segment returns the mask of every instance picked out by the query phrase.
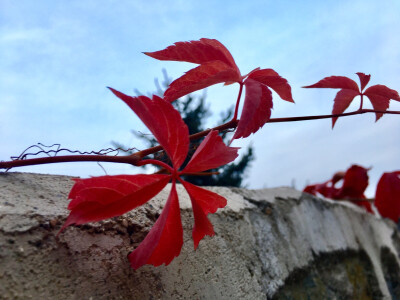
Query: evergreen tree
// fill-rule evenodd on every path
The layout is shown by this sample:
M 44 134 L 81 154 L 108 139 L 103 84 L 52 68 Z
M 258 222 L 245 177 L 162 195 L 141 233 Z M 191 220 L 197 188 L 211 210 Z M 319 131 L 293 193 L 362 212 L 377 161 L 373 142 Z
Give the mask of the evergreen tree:
M 242 187 L 245 174 L 254 158 L 253 150 L 251 146 L 246 149 L 246 153 L 236 162 L 223 166 L 217 169 L 209 170 L 209 172 L 217 172 L 219 173 L 207 176 L 184 176 L 184 180 L 200 186 L 227 186 Z M 174 107 L 179 111 L 184 121 L 187 125 L 189 130 L 189 134 L 193 134 L 205 130 L 203 123 L 211 114 L 205 103 L 205 94 L 199 97 L 189 94 L 181 101 L 178 100 L 173 102 Z M 162 83 L 163 89 L 156 78 L 155 83 L 157 90 L 155 94 L 162 96 L 165 89 L 171 81 L 165 70 L 163 70 L 164 80 Z M 131 131 L 135 136 L 145 141 L 148 147 L 152 147 L 158 144 L 156 140 L 151 136 L 134 131 Z M 188 162 L 202 140 L 202 139 L 191 141 L 188 157 L 184 163 L 183 166 Z M 231 119 L 233 114 L 233 106 L 222 115 L 219 124 L 225 123 Z M 169 163 L 168 158 L 162 150 L 151 157 Z M 227 143 L 229 139 L 229 132 L 222 132 L 220 135 Z M 117 142 L 113 142 L 115 147 L 125 148 Z M 136 94 L 141 95 L 140 91 L 136 90 Z

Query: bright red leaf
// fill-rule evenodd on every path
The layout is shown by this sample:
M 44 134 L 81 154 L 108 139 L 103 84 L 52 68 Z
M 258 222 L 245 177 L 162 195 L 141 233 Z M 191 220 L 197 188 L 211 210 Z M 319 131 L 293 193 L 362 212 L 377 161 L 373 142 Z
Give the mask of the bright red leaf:
M 177 99 L 192 92 L 199 90 L 218 83 L 229 82 L 234 82 L 240 80 L 238 76 L 237 71 L 221 61 L 212 61 L 203 64 L 189 71 L 184 75 L 171 83 L 166 91 L 165 90 L 164 96 L 165 100 L 172 102 Z
M 273 89 L 282 99 L 290 102 L 294 102 L 291 92 L 291 88 L 286 79 L 282 78 L 278 73 L 271 69 L 261 69 L 250 73 L 248 77 L 249 78 L 259 82 Z
M 304 86 L 304 88 L 336 88 L 341 89 L 337 94 L 335 98 L 334 108 L 333 109 L 332 114 L 341 114 L 345 111 L 356 96 L 367 96 L 371 102 L 374 110 L 385 111 L 389 108 L 389 103 L 391 99 L 393 100 L 400 101 L 400 97 L 397 91 L 391 89 L 383 85 L 375 85 L 370 87 L 363 92 L 370 79 L 370 75 L 359 72 L 357 74 L 360 80 L 360 89 L 356 82 L 349 78 L 342 76 L 335 76 L 327 77 L 312 85 L 308 86 Z M 383 113 L 379 112 L 376 112 L 376 121 L 382 117 Z M 332 118 L 332 128 L 333 128 L 338 118 Z
M 168 199 L 161 214 L 146 237 L 136 249 L 129 254 L 128 258 L 133 269 L 136 269 L 146 264 L 151 264 L 155 266 L 158 266 L 164 263 L 167 265 L 172 261 L 174 257 L 178 256 L 181 250 L 183 243 L 183 233 L 181 221 L 178 197 L 175 185 L 175 181 L 173 181 L 170 194 Z
M 396 172 L 384 173 L 380 179 L 377 186 L 375 198 L 375 204 L 381 216 L 392 219 L 396 223 L 398 223 L 400 215 L 400 171 L 394 171 Z
M 68 197 L 72 200 L 67 208 L 71 211 L 60 232 L 68 226 L 74 224 L 78 225 L 90 222 L 94 222 L 121 215 L 147 202 L 162 190 L 166 186 L 170 179 L 168 175 L 119 175 L 115 176 L 107 176 L 95 177 L 87 179 L 75 179 L 75 183 Z
M 270 90 L 263 84 L 250 78 L 247 78 L 244 83 L 246 91 L 245 92 L 245 100 L 240 120 L 239 120 L 237 128 L 232 139 L 244 138 L 255 132 L 265 124 L 270 118 L 271 114 L 271 110 L 273 106 L 272 98 L 272 94 Z
M 111 89 L 114 94 L 125 102 L 138 116 L 149 129 L 165 150 L 172 163 L 171 167 L 155 160 L 143 160 L 142 164 L 152 163 L 166 167 L 171 174 L 167 175 L 129 175 L 107 176 L 85 179 L 78 179 L 71 191 L 69 198 L 72 199 L 69 206 L 70 214 L 62 228 L 74 224 L 81 224 L 104 219 L 120 215 L 148 201 L 162 190 L 171 179 L 172 185 L 170 194 L 166 204 L 160 216 L 149 233 L 139 246 L 129 256 L 131 266 L 136 269 L 145 264 L 159 265 L 168 264 L 180 253 L 183 241 L 178 197 L 176 189 L 176 180 L 181 181 L 189 193 L 192 203 L 195 222 L 193 233 L 195 249 L 204 235 L 214 235 L 213 227 L 207 218 L 207 213 L 212 213 L 226 205 L 226 199 L 216 194 L 185 182 L 179 176 L 191 172 L 198 172 L 211 168 L 215 168 L 232 161 L 237 157 L 238 148 L 232 148 L 225 145 L 217 131 L 211 131 L 199 146 L 187 168 L 182 171 L 178 170 L 188 154 L 189 137 L 187 128 L 180 115 L 170 103 L 156 96 L 152 100 L 144 96 L 136 97 L 131 97 L 115 90 Z
M 133 97 L 124 94 L 111 88 L 110 89 L 115 95 L 126 103 L 136 114 L 149 129 L 171 159 L 174 165 L 174 167 L 178 169 L 184 161 L 187 155 L 189 144 L 189 132 L 187 127 L 177 110 L 173 109 L 171 105 L 160 97 L 154 95 L 152 100 L 145 96 Z
M 169 87 L 165 92 L 164 96 L 166 100 L 173 101 L 180 97 L 190 93 L 218 83 L 227 82 L 241 82 L 242 79 L 238 68 L 232 56 L 225 46 L 218 41 L 213 39 L 202 38 L 198 41 L 182 42 L 178 42 L 173 45 L 166 48 L 166 49 L 154 52 L 145 52 L 145 54 L 154 58 L 161 60 L 183 61 L 200 64 L 200 66 L 191 70 L 181 77 L 171 83 Z
M 226 206 L 227 202 L 225 198 L 217 194 L 212 192 L 196 186 L 185 181 L 182 182 L 190 197 L 192 204 L 195 221 L 192 234 L 195 248 L 196 249 L 198 245 L 200 240 L 206 235 L 213 236 L 214 232 L 213 227 L 207 217 L 207 214 L 216 212 L 218 208 L 222 208 Z
M 215 39 L 202 38 L 198 41 L 178 42 L 171 46 L 170 46 L 163 50 L 152 52 L 145 52 L 145 54 L 159 60 L 182 61 L 199 64 L 203 64 L 212 61 L 221 61 L 240 72 L 232 56 L 225 46 Z
M 234 147 L 227 147 L 224 143 L 221 137 L 219 136 L 217 131 L 211 131 L 196 150 L 191 159 L 186 166 L 182 172 L 189 173 L 199 172 L 203 171 L 216 168 L 222 165 L 224 165 L 236 159 L 238 155 L 237 151 L 240 148 Z
M 291 92 L 291 88 L 286 79 L 282 78 L 278 73 L 271 69 L 256 69 L 244 76 L 242 76 L 232 56 L 226 48 L 218 40 L 207 39 L 203 38 L 198 41 L 183 42 L 179 42 L 162 50 L 154 52 L 144 52 L 148 55 L 159 60 L 163 60 L 184 61 L 199 64 L 201 65 L 187 72 L 186 74 L 172 82 L 164 94 L 164 98 L 169 101 L 173 101 L 182 96 L 218 83 L 232 84 L 236 82 L 240 84 L 244 84 L 246 89 L 246 96 L 242 114 L 238 123 L 238 130 L 233 139 L 245 137 L 255 132 L 265 124 L 269 120 L 272 106 L 272 96 L 269 88 L 272 88 L 282 99 L 294 103 Z

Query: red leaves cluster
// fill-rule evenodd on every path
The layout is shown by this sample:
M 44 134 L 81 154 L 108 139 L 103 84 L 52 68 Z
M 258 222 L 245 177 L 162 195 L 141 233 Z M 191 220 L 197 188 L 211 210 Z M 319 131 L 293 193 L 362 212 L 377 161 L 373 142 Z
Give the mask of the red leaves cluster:
M 361 100 L 360 111 L 362 108 L 364 95 L 369 98 L 374 109 L 382 112 L 376 112 L 376 122 L 383 116 L 383 112 L 389 108 L 389 103 L 391 99 L 398 101 L 400 101 L 400 97 L 397 91 L 391 89 L 384 85 L 372 85 L 363 92 L 370 79 L 371 75 L 367 75 L 363 73 L 359 72 L 357 74 L 360 81 L 360 88 L 355 81 L 347 77 L 341 76 L 333 76 L 327 77 L 312 85 L 303 87 L 306 88 L 331 88 L 340 89 L 335 98 L 332 114 L 342 114 L 349 106 L 356 96 L 361 96 Z M 332 119 L 332 129 L 337 121 L 337 116 Z
M 173 108 L 171 102 L 185 95 L 218 83 L 232 84 L 239 83 L 240 89 L 233 121 L 236 121 L 242 91 L 245 87 L 245 97 L 241 116 L 232 139 L 244 138 L 255 132 L 265 124 L 270 118 L 273 105 L 271 88 L 285 101 L 294 102 L 288 82 L 272 69 L 256 69 L 246 75 L 242 75 L 230 52 L 217 40 L 203 38 L 198 41 L 179 42 L 162 50 L 144 54 L 160 60 L 183 61 L 199 65 L 171 83 L 162 98 L 154 95 L 152 99 L 143 96 L 131 97 L 113 89 L 109 89 L 130 107 L 149 129 L 169 157 L 172 166 L 156 160 L 143 160 L 137 165 L 154 164 L 165 169 L 170 174 L 105 176 L 86 179 L 77 179 L 69 195 L 71 201 L 68 208 L 71 212 L 61 230 L 70 225 L 97 221 L 121 215 L 147 202 L 161 191 L 168 183 L 172 181 L 170 194 L 161 214 L 142 243 L 128 256 L 132 267 L 136 269 L 146 264 L 159 265 L 168 264 L 180 253 L 183 242 L 183 235 L 178 197 L 176 186 L 178 181 L 183 185 L 190 197 L 194 218 L 194 223 L 192 235 L 195 249 L 205 235 L 214 236 L 213 227 L 207 217 L 208 213 L 213 213 L 227 205 L 226 199 L 219 195 L 189 183 L 181 179 L 181 175 L 197 173 L 224 165 L 234 160 L 237 156 L 238 148 L 229 147 L 224 144 L 217 131 L 211 131 L 202 142 L 186 166 L 180 169 L 188 154 L 189 146 L 189 136 L 188 129 L 177 110 Z M 350 78 L 339 76 L 328 77 L 306 88 L 338 88 L 332 114 L 342 114 L 357 95 L 361 96 L 361 110 L 363 95 L 369 98 L 375 110 L 380 110 L 376 114 L 377 121 L 387 109 L 391 99 L 400 101 L 399 93 L 383 85 L 374 85 L 363 91 L 371 76 L 359 72 L 360 87 Z M 365 200 L 364 192 L 368 184 L 367 169 L 354 165 L 344 173 L 340 172 L 324 183 L 308 186 L 304 191 L 314 194 L 320 194 L 333 199 L 344 199 L 355 201 L 372 213 L 371 204 Z M 400 171 L 384 174 L 379 182 L 376 199 L 376 205 L 381 214 L 397 221 L 400 214 Z M 343 182 L 341 187 L 335 187 L 339 180 Z M 338 118 L 332 118 L 333 126 Z
M 231 54 L 219 41 L 210 39 L 202 39 L 198 41 L 179 42 L 160 51 L 144 53 L 156 59 L 182 61 L 194 63 L 199 65 L 171 83 L 162 98 L 153 95 L 153 100 L 143 96 L 131 97 L 112 89 L 110 90 L 132 109 L 149 129 L 171 159 L 172 167 L 156 160 L 140 161 L 141 165 L 151 163 L 161 166 L 171 174 L 167 175 L 130 175 L 108 176 L 77 180 L 69 195 L 71 201 L 68 207 L 71 211 L 61 230 L 72 224 L 82 224 L 118 216 L 147 202 L 164 188 L 172 180 L 171 191 L 162 213 L 145 239 L 129 256 L 131 266 L 136 269 L 145 264 L 159 265 L 168 264 L 180 253 L 183 241 L 176 182 L 180 181 L 187 191 L 191 199 L 194 217 L 193 237 L 195 249 L 204 235 L 214 235 L 213 227 L 206 215 L 226 206 L 226 199 L 216 194 L 181 180 L 181 174 L 196 173 L 215 168 L 233 161 L 237 156 L 237 148 L 228 147 L 223 142 L 217 131 L 211 131 L 200 145 L 184 169 L 179 170 L 189 151 L 189 137 L 188 128 L 170 102 L 182 96 L 217 83 L 231 84 L 236 82 L 241 85 L 235 114 L 236 118 L 242 87 L 247 88 L 243 112 L 233 139 L 245 137 L 255 132 L 269 120 L 272 106 L 272 94 L 269 88 L 274 89 L 282 99 L 292 102 L 291 89 L 287 81 L 271 69 L 255 70 L 246 76 L 242 76 Z
M 284 100 L 294 103 L 291 93 L 291 88 L 286 79 L 282 78 L 278 73 L 271 69 L 257 69 L 244 76 L 242 76 L 230 52 L 218 40 L 202 38 L 198 41 L 183 42 L 179 42 L 162 50 L 154 52 L 145 52 L 145 54 L 154 58 L 161 60 L 181 61 L 198 64 L 199 66 L 190 70 L 181 77 L 172 82 L 164 94 L 164 98 L 171 102 L 187 94 L 207 87 L 215 84 L 222 83 L 229 84 L 237 82 L 246 88 L 245 100 L 241 116 L 235 133 L 232 139 L 244 138 L 255 132 L 265 124 L 270 119 L 271 111 L 273 106 L 271 88 Z
M 373 213 L 372 207 L 370 202 L 366 200 L 364 193 L 368 185 L 368 169 L 353 164 L 346 172 L 338 172 L 329 180 L 323 183 L 306 186 L 303 191 L 315 195 L 322 195 L 328 198 L 339 200 L 347 200 L 365 208 L 368 212 Z M 374 204 L 381 216 L 392 219 L 396 224 L 399 220 L 400 216 L 400 171 L 393 171 L 395 172 L 384 173 L 379 180 L 376 190 Z M 343 180 L 343 185 L 339 188 L 336 187 L 336 183 Z
M 316 195 L 320 194 L 328 198 L 339 200 L 347 200 L 352 201 L 356 204 L 365 208 L 367 211 L 372 213 L 372 209 L 370 203 L 367 201 L 362 201 L 362 199 L 366 199 L 364 193 L 368 185 L 368 169 L 357 165 L 353 165 L 345 172 L 339 172 L 335 174 L 331 179 L 325 182 L 318 184 L 310 185 L 306 187 L 303 191 L 311 194 Z M 336 187 L 338 182 L 342 182 L 341 187 Z
M 189 162 L 183 170 L 179 170 L 188 153 L 189 143 L 189 136 L 188 129 L 180 115 L 170 103 L 156 96 L 151 99 L 143 96 L 137 97 L 131 97 L 112 89 L 113 93 L 127 104 L 139 117 L 152 133 L 166 152 L 172 162 L 172 166 L 153 160 L 144 160 L 141 164 L 152 163 L 157 164 L 165 168 L 171 174 L 165 175 L 131 175 L 105 176 L 86 179 L 77 179 L 68 197 L 72 200 L 68 207 L 71 211 L 62 229 L 72 224 L 81 224 L 118 216 L 135 208 L 147 202 L 157 194 L 172 180 L 172 185 L 170 195 L 160 216 L 149 233 L 143 241 L 128 257 L 132 267 L 136 269 L 145 264 L 160 265 L 164 263 L 169 264 L 180 252 L 183 242 L 183 236 L 178 197 L 176 189 L 176 182 L 180 181 L 188 192 L 192 203 L 194 218 L 193 237 L 195 249 L 205 235 L 213 236 L 214 232 L 213 227 L 206 215 L 210 213 L 215 213 L 217 209 L 226 206 L 226 199 L 212 192 L 183 181 L 180 177 L 183 174 L 200 172 L 218 167 L 234 160 L 237 156 L 237 148 L 229 147 L 224 144 L 217 131 L 211 131 L 200 145 Z

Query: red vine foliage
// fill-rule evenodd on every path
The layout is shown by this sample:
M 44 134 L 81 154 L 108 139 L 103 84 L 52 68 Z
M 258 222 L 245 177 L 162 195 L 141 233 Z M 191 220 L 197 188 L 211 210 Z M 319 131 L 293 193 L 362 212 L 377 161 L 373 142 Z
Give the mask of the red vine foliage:
M 287 122 L 331 118 L 334 125 L 338 117 L 374 112 L 377 120 L 385 113 L 400 114 L 400 111 L 388 111 L 390 100 L 400 101 L 399 93 L 383 85 L 374 85 L 363 91 L 371 76 L 359 72 L 360 87 L 351 79 L 341 76 L 327 77 L 307 88 L 340 88 L 335 100 L 332 115 L 308 116 L 272 119 L 271 114 L 273 102 L 271 89 L 277 93 L 281 99 L 294 103 L 289 82 L 274 70 L 257 68 L 245 75 L 241 75 L 240 71 L 229 51 L 217 40 L 203 38 L 197 41 L 178 42 L 163 50 L 144 53 L 149 56 L 160 60 L 181 61 L 193 63 L 198 65 L 170 84 L 163 97 L 153 96 L 152 99 L 144 96 L 131 97 L 110 87 L 113 94 L 126 103 L 148 128 L 161 145 L 140 151 L 128 156 L 114 156 L 94 154 L 29 158 L 23 157 L 0 163 L 0 169 L 6 169 L 37 164 L 79 161 L 105 161 L 119 163 L 126 163 L 137 166 L 152 164 L 162 167 L 165 174 L 100 176 L 86 179 L 75 179 L 75 183 L 69 194 L 70 202 L 68 206 L 70 213 L 59 233 L 69 226 L 98 221 L 121 215 L 149 201 L 171 182 L 170 193 L 161 214 L 148 234 L 138 247 L 128 257 L 132 268 L 136 269 L 146 264 L 157 266 L 163 264 L 167 265 L 180 253 L 183 242 L 183 234 L 176 183 L 180 182 L 189 194 L 193 210 L 194 222 L 192 234 L 195 250 L 203 237 L 214 235 L 214 229 L 207 216 L 226 206 L 227 200 L 222 196 L 182 180 L 181 174 L 204 175 L 207 171 L 234 161 L 238 155 L 238 148 L 225 145 L 218 132 L 229 129 L 235 129 L 232 139 L 245 138 L 259 130 L 266 122 Z M 231 121 L 211 129 L 189 136 L 188 129 L 178 112 L 170 103 L 183 96 L 218 83 L 230 84 L 239 83 L 239 90 L 234 115 Z M 367 169 L 354 165 L 346 171 L 335 174 L 333 178 L 323 183 L 306 187 L 305 191 L 335 199 L 345 199 L 353 201 L 372 212 L 371 204 L 365 197 L 364 193 L 368 183 Z M 376 206 L 382 215 L 397 221 L 400 214 L 400 170 L 392 173 L 385 173 L 379 182 L 376 197 Z M 187 164 L 182 166 L 188 154 L 189 140 L 205 137 L 205 138 Z M 154 159 L 145 159 L 146 156 L 163 149 L 171 161 L 171 165 Z M 343 113 L 356 96 L 362 97 L 359 111 Z M 363 96 L 368 96 L 375 110 L 363 109 Z M 238 114 L 243 87 L 246 90 L 240 120 Z M 339 180 L 343 182 L 341 187 L 335 187 Z

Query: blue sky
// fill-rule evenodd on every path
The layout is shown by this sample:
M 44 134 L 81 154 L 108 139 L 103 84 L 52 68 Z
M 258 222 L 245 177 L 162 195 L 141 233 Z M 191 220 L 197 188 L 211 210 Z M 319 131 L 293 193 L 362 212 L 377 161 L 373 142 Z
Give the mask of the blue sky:
M 154 78 L 162 77 L 161 68 L 166 68 L 170 76 L 176 78 L 193 66 L 186 63 L 157 61 L 142 54 L 142 52 L 160 50 L 177 41 L 195 40 L 204 37 L 218 39 L 230 50 L 243 74 L 257 67 L 272 68 L 288 80 L 292 87 L 296 104 L 287 103 L 274 94 L 274 117 L 326 114 L 331 112 L 335 90 L 302 89 L 301 86 L 309 85 L 329 75 L 344 75 L 358 81 L 355 71 L 372 74 L 370 84 L 383 84 L 400 91 L 400 1 L 233 1 L 227 2 L 217 1 L 15 1 L 0 0 L 0 136 L 3 142 L 0 148 L 0 160 L 7 160 L 10 156 L 19 154 L 27 147 L 39 142 L 49 145 L 59 142 L 65 149 L 96 150 L 109 147 L 113 139 L 129 146 L 144 147 L 130 133 L 132 129 L 145 131 L 137 117 L 105 88 L 110 86 L 132 95 L 135 89 L 145 92 L 154 91 Z M 376 123 L 372 114 L 339 119 L 335 128 L 331 130 L 330 120 L 312 121 L 281 124 L 269 124 L 248 139 L 235 142 L 233 146 L 245 146 L 251 143 L 255 148 L 257 158 L 248 174 L 247 185 L 252 188 L 270 187 L 294 184 L 301 190 L 305 184 L 326 180 L 337 170 L 344 170 L 354 163 L 371 168 L 369 195 L 373 194 L 377 180 L 384 171 L 400 170 L 399 139 L 400 117 L 388 114 Z M 14 170 L 85 176 L 103 175 L 104 171 L 95 163 L 71 163 L 60 165 L 27 167 Z M 207 89 L 207 100 L 216 117 L 236 100 L 238 85 L 225 87 L 218 85 Z M 123 165 L 102 164 L 109 174 L 133 173 L 136 169 Z M 400 111 L 400 103 L 392 103 L 390 109 Z M 209 126 L 214 126 L 217 118 L 209 118 Z M 358 99 L 350 109 L 357 109 Z

